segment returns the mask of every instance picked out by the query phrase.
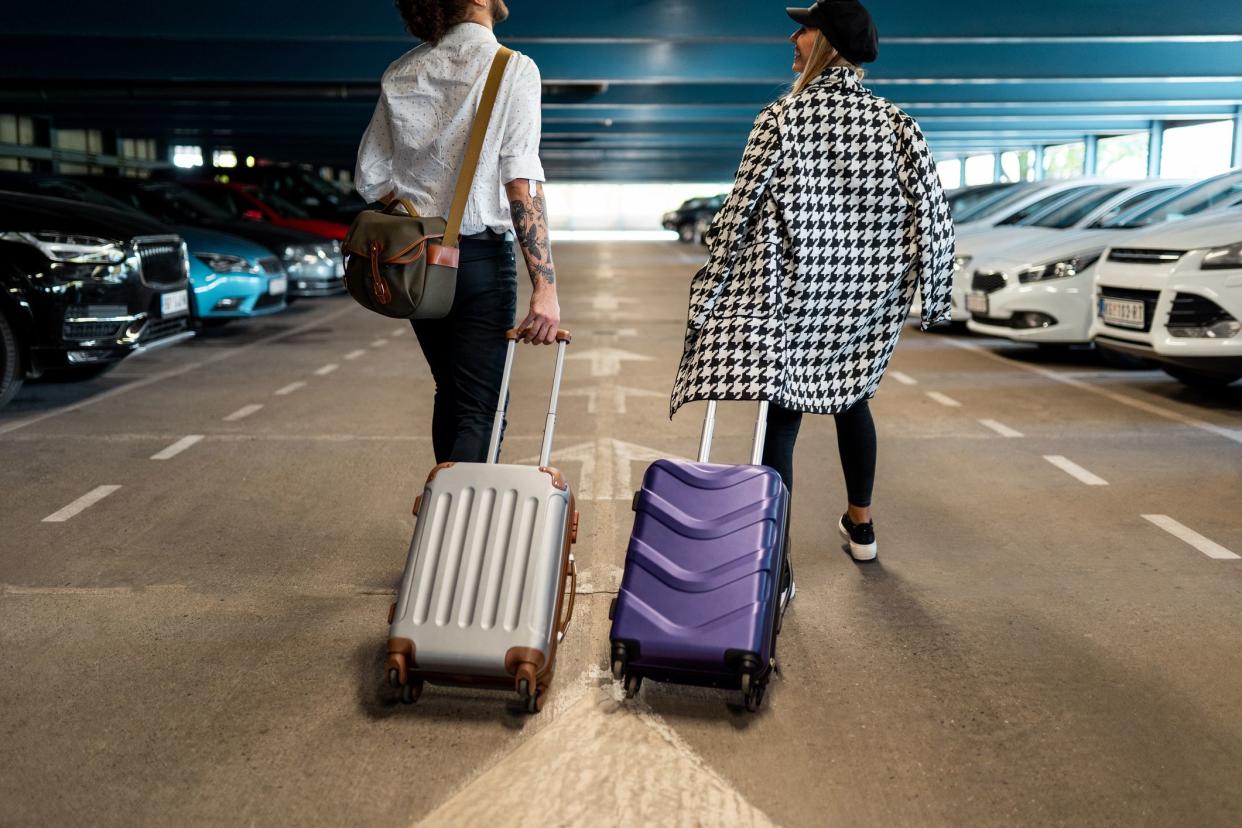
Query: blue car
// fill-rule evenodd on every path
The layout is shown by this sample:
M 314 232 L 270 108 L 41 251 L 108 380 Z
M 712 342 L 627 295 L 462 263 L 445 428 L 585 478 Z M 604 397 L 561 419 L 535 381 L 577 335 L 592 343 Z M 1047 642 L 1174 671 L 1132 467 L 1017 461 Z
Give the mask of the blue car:
M 189 252 L 191 295 L 191 309 L 194 317 L 205 322 L 221 323 L 225 320 L 269 315 L 286 309 L 287 277 L 281 261 L 265 248 L 235 236 L 195 227 L 180 225 L 174 229 L 185 241 Z

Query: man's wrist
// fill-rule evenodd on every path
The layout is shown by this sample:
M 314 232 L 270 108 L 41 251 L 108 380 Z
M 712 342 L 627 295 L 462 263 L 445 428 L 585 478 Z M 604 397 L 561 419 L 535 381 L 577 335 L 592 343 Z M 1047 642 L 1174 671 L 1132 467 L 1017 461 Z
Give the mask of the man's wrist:
M 533 292 L 543 295 L 556 295 L 556 284 L 541 277 L 535 280 L 533 287 Z

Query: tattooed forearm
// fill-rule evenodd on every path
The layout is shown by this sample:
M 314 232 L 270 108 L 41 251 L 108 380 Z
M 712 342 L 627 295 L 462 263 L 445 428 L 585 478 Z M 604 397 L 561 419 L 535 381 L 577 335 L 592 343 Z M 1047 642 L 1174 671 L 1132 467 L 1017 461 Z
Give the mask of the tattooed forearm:
M 542 282 L 554 285 L 556 280 L 549 238 L 545 199 L 540 185 L 535 195 L 531 195 L 526 181 L 516 181 L 507 186 L 510 203 L 510 210 L 516 237 L 522 249 L 532 283 L 537 286 Z

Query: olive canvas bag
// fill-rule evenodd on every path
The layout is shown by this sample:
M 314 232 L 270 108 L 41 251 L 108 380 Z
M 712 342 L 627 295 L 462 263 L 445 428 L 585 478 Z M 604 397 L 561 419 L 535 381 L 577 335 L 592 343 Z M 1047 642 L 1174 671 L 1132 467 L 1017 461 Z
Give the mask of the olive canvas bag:
M 471 129 L 464 160 L 448 218 L 419 216 L 412 203 L 405 199 L 395 199 L 381 209 L 365 209 L 354 220 L 343 243 L 346 283 L 352 297 L 366 308 L 388 317 L 408 319 L 436 319 L 448 316 L 454 300 L 459 260 L 459 240 L 461 224 L 502 77 L 513 51 L 502 46 L 495 55 Z M 404 207 L 405 214 L 397 211 L 398 206 Z

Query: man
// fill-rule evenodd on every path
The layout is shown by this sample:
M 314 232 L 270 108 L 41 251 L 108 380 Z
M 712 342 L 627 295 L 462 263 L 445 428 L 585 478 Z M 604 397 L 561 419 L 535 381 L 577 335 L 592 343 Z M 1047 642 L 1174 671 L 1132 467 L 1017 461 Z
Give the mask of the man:
M 519 327 L 522 340 L 541 345 L 554 343 L 560 315 L 542 185 L 545 176 L 538 154 L 541 129 L 541 79 L 533 60 L 515 52 L 505 70 L 463 219 L 457 289 L 452 309 L 445 319 L 413 321 L 412 325 L 436 383 L 432 433 L 436 462 L 485 462 L 507 346 L 503 333 L 513 325 L 516 308 L 516 261 L 511 241 L 515 234 L 522 249 L 533 287 L 529 310 Z M 485 80 L 499 45 L 491 29 L 509 16 L 504 0 L 397 0 L 396 5 L 410 32 L 424 42 L 391 64 L 384 74 L 379 102 L 360 146 L 355 177 L 357 190 L 369 202 L 407 198 L 423 216 L 447 216 Z

